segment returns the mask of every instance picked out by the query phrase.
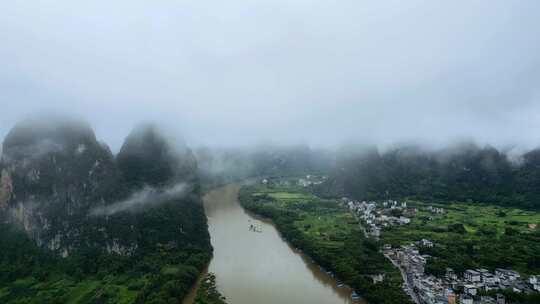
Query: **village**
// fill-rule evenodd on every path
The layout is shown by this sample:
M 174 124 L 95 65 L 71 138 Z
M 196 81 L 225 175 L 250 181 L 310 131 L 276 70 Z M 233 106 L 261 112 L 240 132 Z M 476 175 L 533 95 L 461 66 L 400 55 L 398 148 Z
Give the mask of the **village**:
M 510 290 L 517 293 L 527 293 L 540 292 L 540 275 L 534 275 L 524 278 L 517 272 L 509 269 L 497 268 L 492 272 L 485 269 L 468 269 L 462 275 L 447 267 L 444 277 L 437 277 L 425 273 L 426 262 L 429 256 L 421 254 L 419 248 L 424 247 L 433 247 L 434 243 L 426 238 L 414 243 L 394 248 L 388 243 L 383 246 L 383 253 L 401 272 L 404 281 L 403 288 L 416 304 L 479 304 L 490 303 L 503 304 L 507 303 L 502 293 L 498 293 L 494 296 L 484 296 L 485 292 L 504 290 Z M 395 225 L 408 225 L 419 210 L 416 208 L 407 208 L 407 203 L 389 200 L 379 203 L 375 202 L 353 201 L 343 198 L 342 201 L 357 218 L 366 236 L 379 240 L 383 228 Z M 428 206 L 424 209 L 435 215 L 445 213 L 444 208 Z M 376 280 L 382 280 L 383 276 L 379 275 Z
M 415 208 L 407 208 L 407 202 L 398 203 L 397 201 L 387 201 L 383 202 L 379 205 L 375 202 L 364 202 L 349 201 L 345 198 L 342 200 L 346 202 L 349 209 L 360 221 L 366 236 L 370 235 L 378 240 L 380 238 L 381 228 L 388 227 L 394 225 L 404 225 L 411 222 L 411 218 L 415 215 L 418 210 Z M 443 212 L 442 208 L 434 208 L 440 211 Z

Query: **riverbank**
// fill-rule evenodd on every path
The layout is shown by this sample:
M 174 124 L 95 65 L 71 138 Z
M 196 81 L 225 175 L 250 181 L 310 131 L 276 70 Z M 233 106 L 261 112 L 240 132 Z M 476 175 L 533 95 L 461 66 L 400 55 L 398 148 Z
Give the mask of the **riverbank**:
M 197 288 L 193 302 L 195 304 L 227 304 L 226 299 L 218 290 L 216 284 L 216 278 L 214 274 L 210 273 L 207 273 L 202 276 L 200 280 L 197 284 Z
M 402 281 L 400 273 L 379 251 L 379 244 L 372 240 L 365 238 L 361 232 L 357 221 L 342 207 L 335 201 L 320 199 L 312 194 L 289 188 L 270 188 L 263 185 L 244 186 L 240 192 L 240 202 L 244 208 L 259 215 L 272 219 L 282 236 L 295 247 L 300 249 L 316 262 L 329 271 L 336 274 L 346 284 L 358 291 L 364 299 L 371 303 L 393 304 L 398 303 L 411 303 L 410 297 L 401 290 Z M 381 274 L 384 278 L 382 282 L 374 283 L 374 278 L 380 278 Z
M 208 267 L 208 273 L 215 273 L 215 283 L 218 291 L 225 296 L 227 303 L 242 304 L 272 304 L 276 303 L 293 304 L 351 304 L 350 289 L 338 287 L 338 282 L 300 252 L 295 250 L 283 239 L 272 222 L 249 212 L 242 208 L 238 200 L 240 185 L 233 184 L 218 188 L 208 192 L 204 198 L 204 205 L 207 216 L 212 245 L 214 249 L 214 256 Z M 249 230 L 250 225 L 255 225 L 256 229 Z

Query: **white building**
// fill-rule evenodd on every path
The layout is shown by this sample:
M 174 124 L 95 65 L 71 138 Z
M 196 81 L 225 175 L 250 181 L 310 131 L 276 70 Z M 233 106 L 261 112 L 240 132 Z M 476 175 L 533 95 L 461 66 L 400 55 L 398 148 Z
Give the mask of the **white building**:
M 419 241 L 420 245 L 425 247 L 432 248 L 434 246 L 433 242 L 430 242 L 432 241 L 425 239 L 421 239 L 423 240 Z
M 540 276 L 530 276 L 529 279 L 529 283 L 534 290 L 540 292 Z
M 467 270 L 464 274 L 465 279 L 470 282 L 476 283 L 477 282 L 481 282 L 481 274 L 478 272 L 474 270 Z
M 464 292 L 467 294 L 474 296 L 477 294 L 478 290 L 476 286 L 471 284 L 466 284 L 468 285 L 464 285 Z
M 399 219 L 399 223 L 403 225 L 405 224 L 409 224 L 411 221 L 410 219 L 406 217 L 400 216 Z
M 463 295 L 463 293 L 460 298 L 460 304 L 474 304 L 473 299 L 473 298 L 467 295 Z
M 500 277 L 507 280 L 514 281 L 520 278 L 520 274 L 515 271 L 506 269 L 497 268 L 495 271 L 495 274 Z

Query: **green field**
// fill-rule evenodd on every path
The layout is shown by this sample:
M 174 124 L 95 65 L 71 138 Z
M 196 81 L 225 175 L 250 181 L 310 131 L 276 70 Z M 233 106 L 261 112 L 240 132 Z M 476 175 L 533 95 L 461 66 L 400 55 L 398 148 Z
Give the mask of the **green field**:
M 253 193 L 253 196 L 260 197 L 268 196 L 274 199 L 283 203 L 290 202 L 297 202 L 302 201 L 300 202 L 310 201 L 316 199 L 316 197 L 310 193 L 300 192 L 292 192 L 291 189 L 283 188 L 273 189 L 260 187 L 258 192 Z
M 270 192 L 269 195 L 274 198 L 280 200 L 286 201 L 297 200 L 302 200 L 302 201 L 314 199 L 315 197 L 311 195 L 304 193 L 284 192 Z
M 358 232 L 358 223 L 350 213 L 339 205 L 337 201 L 322 199 L 310 193 L 303 192 L 302 188 L 289 187 L 276 189 L 264 187 L 258 187 L 256 192 L 252 193 L 252 196 L 257 199 L 268 199 L 272 207 L 279 208 L 283 210 L 294 210 L 300 217 L 294 221 L 294 226 L 306 236 L 304 237 L 317 241 L 317 243 L 326 248 L 339 248 L 344 246 L 344 241 L 350 233 L 354 233 Z
M 454 203 L 446 205 L 428 204 L 417 202 L 409 203 L 409 207 L 414 207 L 419 210 L 410 225 L 398 227 L 385 231 L 388 233 L 383 233 L 387 240 L 396 241 L 405 244 L 424 238 L 431 238 L 436 240 L 444 237 L 445 230 L 449 225 L 462 223 L 467 233 L 463 237 L 469 240 L 478 240 L 483 238 L 486 232 L 493 237 L 500 238 L 509 227 L 525 234 L 535 232 L 528 228 L 528 224 L 540 224 L 540 213 L 512 208 L 507 208 L 492 206 L 463 204 L 465 203 Z M 439 207 L 445 210 L 444 214 L 434 214 L 424 209 L 428 206 Z
M 106 278 L 102 280 L 84 280 L 78 282 L 68 277 L 58 277 L 58 278 L 40 282 L 34 278 L 22 279 L 13 282 L 11 286 L 0 289 L 0 302 L 21 303 L 90 303 L 99 299 L 121 304 L 126 303 L 133 303 L 138 292 L 129 290 L 119 278 L 112 280 L 112 278 Z M 99 295 L 96 300 L 96 294 Z
M 491 269 L 499 267 L 504 268 L 511 268 L 525 274 L 533 274 L 540 273 L 540 237 L 539 228 L 529 229 L 528 224 L 540 224 L 540 213 L 512 208 L 507 208 L 496 206 L 455 203 L 441 205 L 418 202 L 409 202 L 409 207 L 413 207 L 419 210 L 409 225 L 391 227 L 383 230 L 382 235 L 382 241 L 396 246 L 407 244 L 424 238 L 435 242 L 435 248 L 425 249 L 425 253 L 434 256 L 428 263 L 428 270 L 440 275 L 445 267 L 451 267 L 461 271 L 467 268 L 481 267 Z M 444 208 L 445 212 L 441 214 L 433 214 L 425 208 L 429 206 Z
M 352 215 L 348 213 L 326 214 L 316 215 L 308 213 L 301 217 L 303 218 L 294 222 L 295 226 L 308 237 L 316 239 L 322 246 L 329 248 L 339 248 L 344 246 L 344 241 L 350 233 L 355 233 L 358 231 L 357 224 Z

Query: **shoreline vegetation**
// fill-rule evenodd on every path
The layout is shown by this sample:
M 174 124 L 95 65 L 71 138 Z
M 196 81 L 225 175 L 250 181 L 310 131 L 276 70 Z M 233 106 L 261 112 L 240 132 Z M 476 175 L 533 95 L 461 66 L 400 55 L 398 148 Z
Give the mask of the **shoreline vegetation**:
M 207 273 L 202 279 L 198 287 L 196 296 L 193 304 L 227 304 L 226 299 L 218 290 L 216 284 L 216 276 L 212 273 Z
M 342 282 L 358 292 L 363 299 L 370 303 L 390 304 L 397 303 L 412 303 L 409 297 L 401 288 L 401 273 L 379 251 L 379 245 L 376 241 L 366 238 L 360 230 L 357 220 L 342 206 L 334 200 L 321 199 L 304 191 L 293 191 L 289 188 L 272 188 L 261 185 L 245 185 L 240 189 L 239 200 L 241 205 L 247 210 L 261 216 L 271 219 L 281 234 L 292 246 L 301 250 L 319 265 L 335 274 Z M 374 283 L 374 278 L 381 274 L 385 274 L 383 282 Z

